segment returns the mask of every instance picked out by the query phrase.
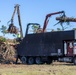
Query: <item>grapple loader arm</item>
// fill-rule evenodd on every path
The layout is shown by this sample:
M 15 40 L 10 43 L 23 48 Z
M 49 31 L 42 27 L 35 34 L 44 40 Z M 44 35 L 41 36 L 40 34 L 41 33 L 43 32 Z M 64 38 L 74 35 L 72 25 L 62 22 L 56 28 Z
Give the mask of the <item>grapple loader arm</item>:
M 64 11 L 58 11 L 60 12 L 56 12 L 48 14 L 46 16 L 44 23 L 42 32 L 44 32 L 46 28 L 49 21 L 49 19 L 47 19 L 53 15 L 64 13 Z

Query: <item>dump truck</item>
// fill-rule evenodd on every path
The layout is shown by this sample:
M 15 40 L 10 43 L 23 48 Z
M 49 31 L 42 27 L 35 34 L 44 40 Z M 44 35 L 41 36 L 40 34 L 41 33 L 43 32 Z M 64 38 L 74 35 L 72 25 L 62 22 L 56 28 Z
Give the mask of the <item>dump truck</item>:
M 46 32 L 46 27 L 48 23 L 49 20 L 48 19 L 50 16 L 58 14 L 64 14 L 60 17 L 65 17 L 64 11 L 61 11 L 53 13 L 47 15 L 45 19 L 43 28 L 41 29 L 39 24 L 35 23 L 31 23 L 27 24 L 26 32 L 25 36 L 21 42 L 19 42 L 21 43 L 17 45 L 17 57 L 16 64 L 18 61 L 18 57 L 22 62 L 24 64 L 35 64 L 33 63 L 37 64 L 41 64 L 45 63 L 50 64 L 54 61 L 52 60 L 56 61 L 55 60 L 62 62 L 67 62 L 74 63 L 76 66 L 76 30 L 59 31 L 50 32 Z M 28 26 L 33 26 L 36 25 L 39 27 L 37 29 L 39 30 L 40 28 L 41 32 L 40 33 L 32 32 L 34 33 L 29 33 L 29 29 L 30 27 Z M 63 20 L 59 20 L 58 24 L 59 23 L 65 21 L 65 19 Z

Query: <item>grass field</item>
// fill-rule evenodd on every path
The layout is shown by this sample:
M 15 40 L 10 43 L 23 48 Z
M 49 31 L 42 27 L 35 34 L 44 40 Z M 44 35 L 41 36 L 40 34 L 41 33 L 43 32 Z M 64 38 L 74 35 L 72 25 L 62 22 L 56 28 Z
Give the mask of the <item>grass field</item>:
M 72 65 L 72 64 L 58 63 L 54 63 L 50 65 L 42 64 L 44 65 L 35 65 L 37 64 L 33 65 L 28 65 L 16 64 L 18 65 L 12 64 L 0 64 L 0 75 L 75 75 L 76 73 L 76 66 Z

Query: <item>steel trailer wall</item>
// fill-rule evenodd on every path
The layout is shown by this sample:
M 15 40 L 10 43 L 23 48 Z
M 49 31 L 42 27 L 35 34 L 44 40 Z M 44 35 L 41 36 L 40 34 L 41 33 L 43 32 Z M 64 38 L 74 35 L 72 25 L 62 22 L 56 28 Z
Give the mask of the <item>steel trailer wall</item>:
M 58 49 L 61 49 L 61 55 L 64 55 L 63 46 L 63 41 L 66 40 L 74 40 L 75 38 L 75 31 L 73 30 L 69 31 L 64 31 L 50 32 L 43 33 L 31 34 L 27 34 L 22 41 L 18 46 L 17 50 L 18 54 L 18 55 L 23 56 L 58 56 Z

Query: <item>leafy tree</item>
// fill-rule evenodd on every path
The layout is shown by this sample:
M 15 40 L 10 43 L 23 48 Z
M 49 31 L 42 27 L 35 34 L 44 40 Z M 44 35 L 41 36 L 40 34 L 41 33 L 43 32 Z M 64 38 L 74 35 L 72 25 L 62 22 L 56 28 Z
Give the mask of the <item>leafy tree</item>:
M 40 26 L 34 25 L 32 27 L 34 33 L 36 33 L 36 32 L 39 27 Z
M 0 29 L 0 30 L 3 34 L 4 37 L 7 32 L 7 27 L 3 25 L 2 26 Z
M 61 29 L 59 28 L 57 28 L 57 31 L 61 31 Z
M 76 28 L 73 28 L 73 30 L 76 30 Z
M 2 36 L 0 36 L 0 44 L 2 42 L 6 42 L 6 38 L 5 38 Z

